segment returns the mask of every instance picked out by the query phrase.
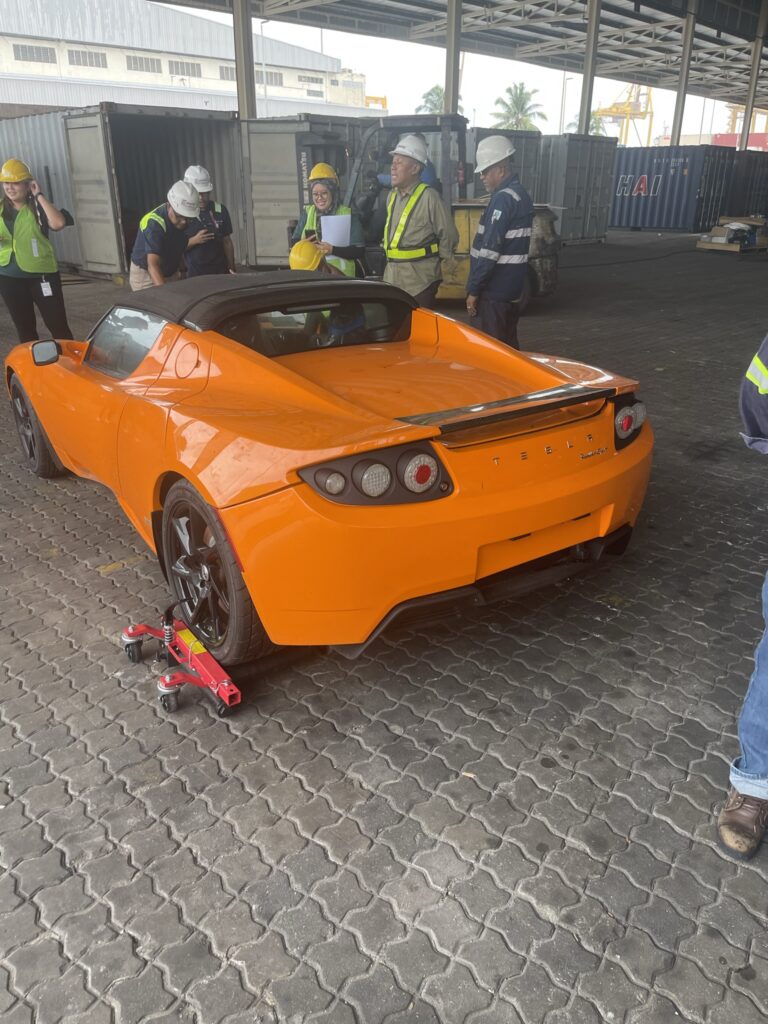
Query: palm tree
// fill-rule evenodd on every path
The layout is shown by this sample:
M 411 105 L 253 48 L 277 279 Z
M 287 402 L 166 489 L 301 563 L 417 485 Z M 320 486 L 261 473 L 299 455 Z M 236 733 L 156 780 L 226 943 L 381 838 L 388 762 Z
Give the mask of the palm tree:
M 538 119 L 544 121 L 548 120 L 539 104 L 532 102 L 537 89 L 528 90 L 523 83 L 516 83 L 511 87 L 506 88 L 506 98 L 500 97 L 496 99 L 495 105 L 501 107 L 500 111 L 495 113 L 496 122 L 494 127 L 512 130 L 535 130 L 537 126 L 534 122 Z
M 605 121 L 592 110 L 590 118 L 589 135 L 606 136 Z M 578 131 L 578 121 L 574 120 L 568 124 L 566 130 L 570 133 L 574 133 Z
M 431 87 L 422 97 L 422 103 L 416 108 L 415 113 L 440 114 L 444 113 L 444 98 L 445 94 L 443 86 L 438 84 Z M 459 101 L 458 108 L 458 112 L 462 113 L 462 105 Z

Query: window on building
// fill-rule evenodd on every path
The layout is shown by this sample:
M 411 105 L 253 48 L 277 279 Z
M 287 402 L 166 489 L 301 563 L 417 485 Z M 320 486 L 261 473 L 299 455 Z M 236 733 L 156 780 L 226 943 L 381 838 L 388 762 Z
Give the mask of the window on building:
M 357 81 L 349 80 L 343 80 L 341 85 L 345 88 L 362 88 L 362 83 Z
M 202 71 L 200 63 L 177 60 L 169 60 L 169 73 L 175 76 L 194 77 L 198 78 L 202 77 Z
M 266 81 L 267 85 L 279 86 L 283 86 L 283 76 L 282 72 L 266 71 Z M 261 70 L 256 70 L 255 75 L 255 80 L 257 84 L 263 84 L 264 80 L 263 75 Z
M 148 57 L 131 55 L 126 55 L 127 70 L 131 71 L 153 73 L 158 74 L 162 73 L 161 59 Z
M 310 76 L 302 75 L 298 75 L 298 82 L 317 84 L 323 84 L 324 80 L 322 77 Z
M 339 85 L 339 80 L 337 79 L 331 79 L 330 81 L 330 85 L 338 87 Z
M 68 49 L 68 61 L 70 65 L 105 68 L 107 67 L 107 56 L 105 52 L 99 52 Z
M 306 89 L 306 96 L 318 97 L 322 98 L 324 94 L 322 90 L 318 90 Z
M 234 66 L 223 66 L 219 65 L 220 78 L 221 80 L 232 81 L 236 81 L 236 70 Z
M 13 44 L 14 59 L 18 61 L 31 62 L 51 63 L 56 64 L 56 53 L 54 48 L 43 46 L 20 44 Z

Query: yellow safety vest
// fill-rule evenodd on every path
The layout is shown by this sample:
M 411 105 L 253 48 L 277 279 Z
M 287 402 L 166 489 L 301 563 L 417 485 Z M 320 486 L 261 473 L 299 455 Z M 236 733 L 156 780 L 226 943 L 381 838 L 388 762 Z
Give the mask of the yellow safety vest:
M 10 233 L 4 221 L 0 215 L 0 266 L 9 266 L 13 253 L 19 268 L 27 273 L 38 274 L 51 274 L 56 272 L 58 267 L 53 247 L 41 230 L 34 212 L 29 206 L 25 206 L 18 213 L 13 226 L 13 234 Z
M 149 212 L 142 217 L 140 221 L 140 230 L 144 231 L 147 227 L 150 221 L 154 221 L 160 224 L 161 227 L 164 232 L 166 231 L 166 223 L 163 217 L 158 214 L 157 210 L 161 208 L 159 207 L 154 210 Z
M 388 199 L 387 214 L 384 232 L 384 248 L 387 259 L 391 261 L 413 261 L 433 257 L 439 253 L 439 245 L 436 239 L 428 242 L 425 246 L 413 249 L 400 249 L 399 243 L 406 229 L 411 216 L 416 205 L 428 187 L 425 183 L 420 183 L 415 188 L 403 210 L 391 241 L 389 233 L 391 217 L 396 197 L 396 189 L 392 190 Z
M 325 256 L 328 263 L 338 268 L 346 277 L 356 277 L 356 269 L 354 261 L 333 255 Z M 303 236 L 313 233 L 321 240 L 318 228 L 318 212 L 316 206 L 312 204 L 306 207 L 307 216 Z M 351 208 L 341 205 L 334 210 L 334 215 L 352 214 Z

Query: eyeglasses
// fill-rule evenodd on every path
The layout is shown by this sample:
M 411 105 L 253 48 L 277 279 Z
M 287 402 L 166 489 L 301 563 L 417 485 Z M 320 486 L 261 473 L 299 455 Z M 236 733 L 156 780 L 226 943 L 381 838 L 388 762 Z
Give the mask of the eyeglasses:
M 312 200 L 327 198 L 331 198 L 331 193 L 327 191 L 312 191 Z

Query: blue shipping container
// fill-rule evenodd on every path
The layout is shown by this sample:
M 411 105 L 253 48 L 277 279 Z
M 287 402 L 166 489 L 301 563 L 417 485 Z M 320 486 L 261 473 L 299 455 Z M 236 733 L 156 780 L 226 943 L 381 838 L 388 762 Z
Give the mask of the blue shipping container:
M 645 228 L 696 233 L 708 230 L 718 219 L 728 192 L 735 150 L 727 147 L 709 146 L 682 146 L 678 147 L 635 147 L 617 149 L 610 226 L 621 228 Z

